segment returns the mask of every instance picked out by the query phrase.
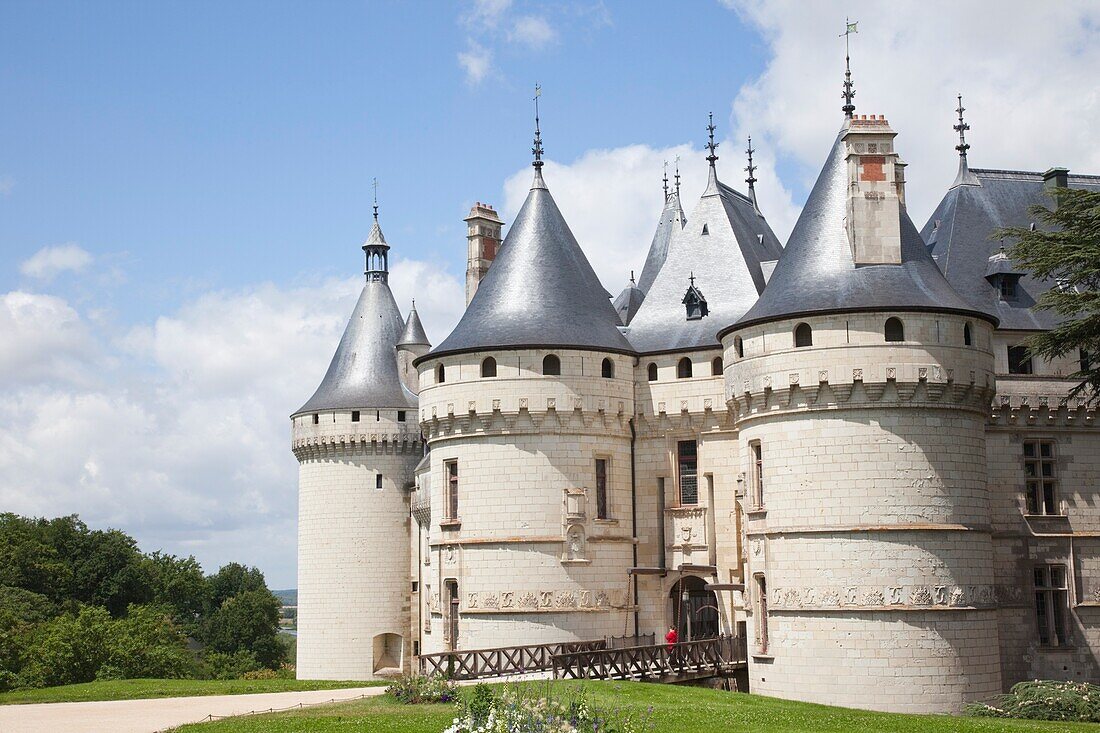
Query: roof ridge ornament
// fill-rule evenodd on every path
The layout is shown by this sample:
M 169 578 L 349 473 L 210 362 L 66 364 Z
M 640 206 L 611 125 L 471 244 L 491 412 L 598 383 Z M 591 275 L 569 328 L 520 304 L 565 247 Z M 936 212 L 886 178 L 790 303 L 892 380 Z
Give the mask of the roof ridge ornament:
M 959 144 L 954 147 L 959 153 L 959 168 L 956 178 L 951 187 L 952 188 L 963 185 L 981 185 L 980 181 L 969 169 L 967 152 L 970 147 L 965 138 L 965 132 L 971 128 L 965 121 L 963 116 L 964 110 L 961 93 L 957 94 L 958 106 L 956 110 L 958 116 L 958 123 L 952 127 L 959 135 Z
M 841 34 L 845 39 L 846 53 L 845 59 L 846 63 L 845 80 L 843 84 L 843 89 L 842 96 L 845 100 L 845 104 L 842 107 L 845 117 L 850 120 L 855 110 L 855 106 L 853 100 L 856 94 L 853 83 L 851 80 L 850 61 L 850 48 L 849 41 L 851 33 L 858 33 L 858 21 L 852 23 L 846 16 L 846 29 L 845 33 Z
M 680 195 L 680 177 L 679 166 L 680 156 L 677 155 L 675 159 L 675 173 L 674 177 L 675 181 L 675 189 L 678 199 Z
M 754 185 L 758 179 L 754 175 L 757 168 L 753 162 L 753 154 L 755 151 L 752 146 L 751 134 L 748 137 L 748 146 L 746 150 L 748 160 L 748 164 L 745 169 L 749 176 L 745 180 L 748 185 L 749 194 L 755 211 L 759 216 L 761 214 L 757 200 Z
M 666 159 L 663 163 L 663 177 L 662 179 L 663 185 L 664 198 L 667 203 L 669 193 L 668 186 L 668 179 L 667 172 L 668 162 Z
M 388 253 L 389 247 L 382 232 L 378 218 L 377 185 L 377 178 L 372 178 L 372 185 L 374 190 L 373 199 L 373 224 L 366 240 L 362 246 L 366 260 L 366 265 L 364 273 L 368 282 L 373 281 L 388 282 Z

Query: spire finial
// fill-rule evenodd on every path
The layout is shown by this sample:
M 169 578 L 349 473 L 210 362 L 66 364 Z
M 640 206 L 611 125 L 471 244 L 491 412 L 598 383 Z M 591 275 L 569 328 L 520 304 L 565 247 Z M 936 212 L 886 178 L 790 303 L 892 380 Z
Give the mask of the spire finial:
M 378 220 L 378 199 L 377 195 L 378 189 L 378 180 L 375 176 L 372 181 L 373 189 L 373 217 L 376 223 Z
M 666 159 L 663 164 L 663 176 L 662 180 L 663 184 L 664 197 L 667 201 L 668 197 L 668 181 L 667 170 L 668 162 Z
M 748 185 L 749 193 L 751 199 L 755 210 L 758 214 L 760 213 L 757 201 L 754 185 L 757 180 L 754 174 L 757 168 L 753 162 L 753 154 L 755 151 L 752 146 L 751 134 L 748 137 L 748 146 L 746 150 L 748 158 L 748 164 L 745 169 L 748 174 L 746 181 Z
M 713 169 L 718 158 L 716 154 L 716 150 L 719 144 L 714 141 L 714 134 L 716 127 L 713 123 L 713 112 L 707 114 L 709 122 L 707 127 L 709 139 L 707 146 L 709 153 L 706 159 L 709 163 L 712 169 Z
M 694 280 L 695 280 L 694 276 L 693 271 L 691 271 L 689 276 L 689 280 L 692 287 L 694 287 Z
M 850 47 L 849 42 L 851 33 L 858 33 L 857 27 L 858 22 L 850 22 L 846 16 L 846 30 L 844 34 L 840 34 L 845 37 L 846 49 L 846 54 L 845 59 L 846 63 L 845 80 L 843 84 L 843 88 L 842 97 L 846 100 L 842 108 L 846 118 L 851 119 L 855 110 L 855 106 L 853 100 L 856 93 L 851 79 L 850 62 Z
M 675 173 L 674 177 L 675 181 L 675 189 L 678 197 L 680 193 L 680 179 L 679 166 L 680 156 L 676 156 L 675 161 Z
M 634 272 L 634 270 L 630 270 L 630 282 L 632 286 L 636 284 Z
M 542 160 L 543 150 L 541 138 L 538 100 L 541 95 L 541 85 L 537 83 L 535 85 L 534 103 L 535 109 L 535 131 L 534 142 L 532 150 L 534 157 L 533 166 L 537 171 L 542 168 L 544 164 Z
M 966 143 L 965 136 L 965 132 L 971 128 L 964 120 L 963 114 L 965 110 L 962 104 L 961 92 L 957 96 L 959 106 L 956 110 L 959 122 L 952 127 L 959 135 L 959 143 L 955 148 L 959 153 L 961 158 L 966 158 L 970 145 Z

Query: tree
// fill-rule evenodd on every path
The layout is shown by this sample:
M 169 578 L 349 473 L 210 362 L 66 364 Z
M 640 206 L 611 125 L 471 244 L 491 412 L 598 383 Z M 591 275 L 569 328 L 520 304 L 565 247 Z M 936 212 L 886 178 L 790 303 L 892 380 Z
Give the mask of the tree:
M 232 597 L 244 592 L 261 590 L 268 591 L 263 573 L 258 568 L 254 568 L 235 563 L 230 563 L 220 568 L 218 572 L 208 577 L 210 611 L 213 612 L 220 608 L 225 601 Z
M 1058 188 L 1053 191 L 1054 207 L 1032 206 L 1029 212 L 1045 226 L 1033 229 L 1020 227 L 1001 229 L 993 236 L 1016 239 L 1018 243 L 1010 249 L 1009 256 L 1039 279 L 1052 280 L 1057 284 L 1038 300 L 1037 306 L 1062 316 L 1064 320 L 1052 330 L 1035 335 L 1028 342 L 1030 354 L 1049 360 L 1080 352 L 1080 368 L 1069 377 L 1078 381 L 1069 396 L 1083 396 L 1089 405 L 1100 403 L 1100 192 L 1082 189 Z
M 278 625 L 280 602 L 266 587 L 262 589 L 244 591 L 229 598 L 208 617 L 205 628 L 204 639 L 209 648 L 218 653 L 233 654 L 242 650 L 254 653 L 258 661 L 265 666 L 275 668 L 286 658 L 286 648 L 278 638 Z
M 197 632 L 196 626 L 209 604 L 210 587 L 197 560 L 193 557 L 182 558 L 156 551 L 144 559 L 145 571 L 150 578 L 153 604 L 167 606 L 170 610 L 173 621 L 191 635 Z

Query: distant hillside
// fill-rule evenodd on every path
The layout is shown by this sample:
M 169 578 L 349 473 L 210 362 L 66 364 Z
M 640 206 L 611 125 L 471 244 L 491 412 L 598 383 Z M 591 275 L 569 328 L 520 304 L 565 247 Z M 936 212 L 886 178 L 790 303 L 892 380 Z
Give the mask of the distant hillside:
M 283 590 L 273 590 L 271 591 L 279 600 L 282 605 L 287 606 L 297 606 L 297 589 L 285 589 Z

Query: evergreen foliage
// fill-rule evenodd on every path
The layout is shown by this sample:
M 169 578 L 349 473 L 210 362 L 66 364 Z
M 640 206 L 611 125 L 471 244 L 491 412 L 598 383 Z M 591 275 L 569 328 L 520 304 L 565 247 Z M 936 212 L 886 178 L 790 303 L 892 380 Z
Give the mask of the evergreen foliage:
M 1078 382 L 1070 395 L 1084 397 L 1090 405 L 1100 403 L 1100 192 L 1074 188 L 1058 188 L 1053 191 L 1054 207 L 1034 206 L 1030 211 L 1043 226 L 1034 229 L 1021 227 L 998 230 L 993 236 L 1016 240 L 1008 255 L 1037 278 L 1054 281 L 1057 285 L 1039 298 L 1037 306 L 1051 311 L 1064 318 L 1058 327 L 1030 338 L 1027 344 L 1032 355 L 1047 359 L 1069 356 L 1080 357 L 1079 369 L 1069 376 Z

